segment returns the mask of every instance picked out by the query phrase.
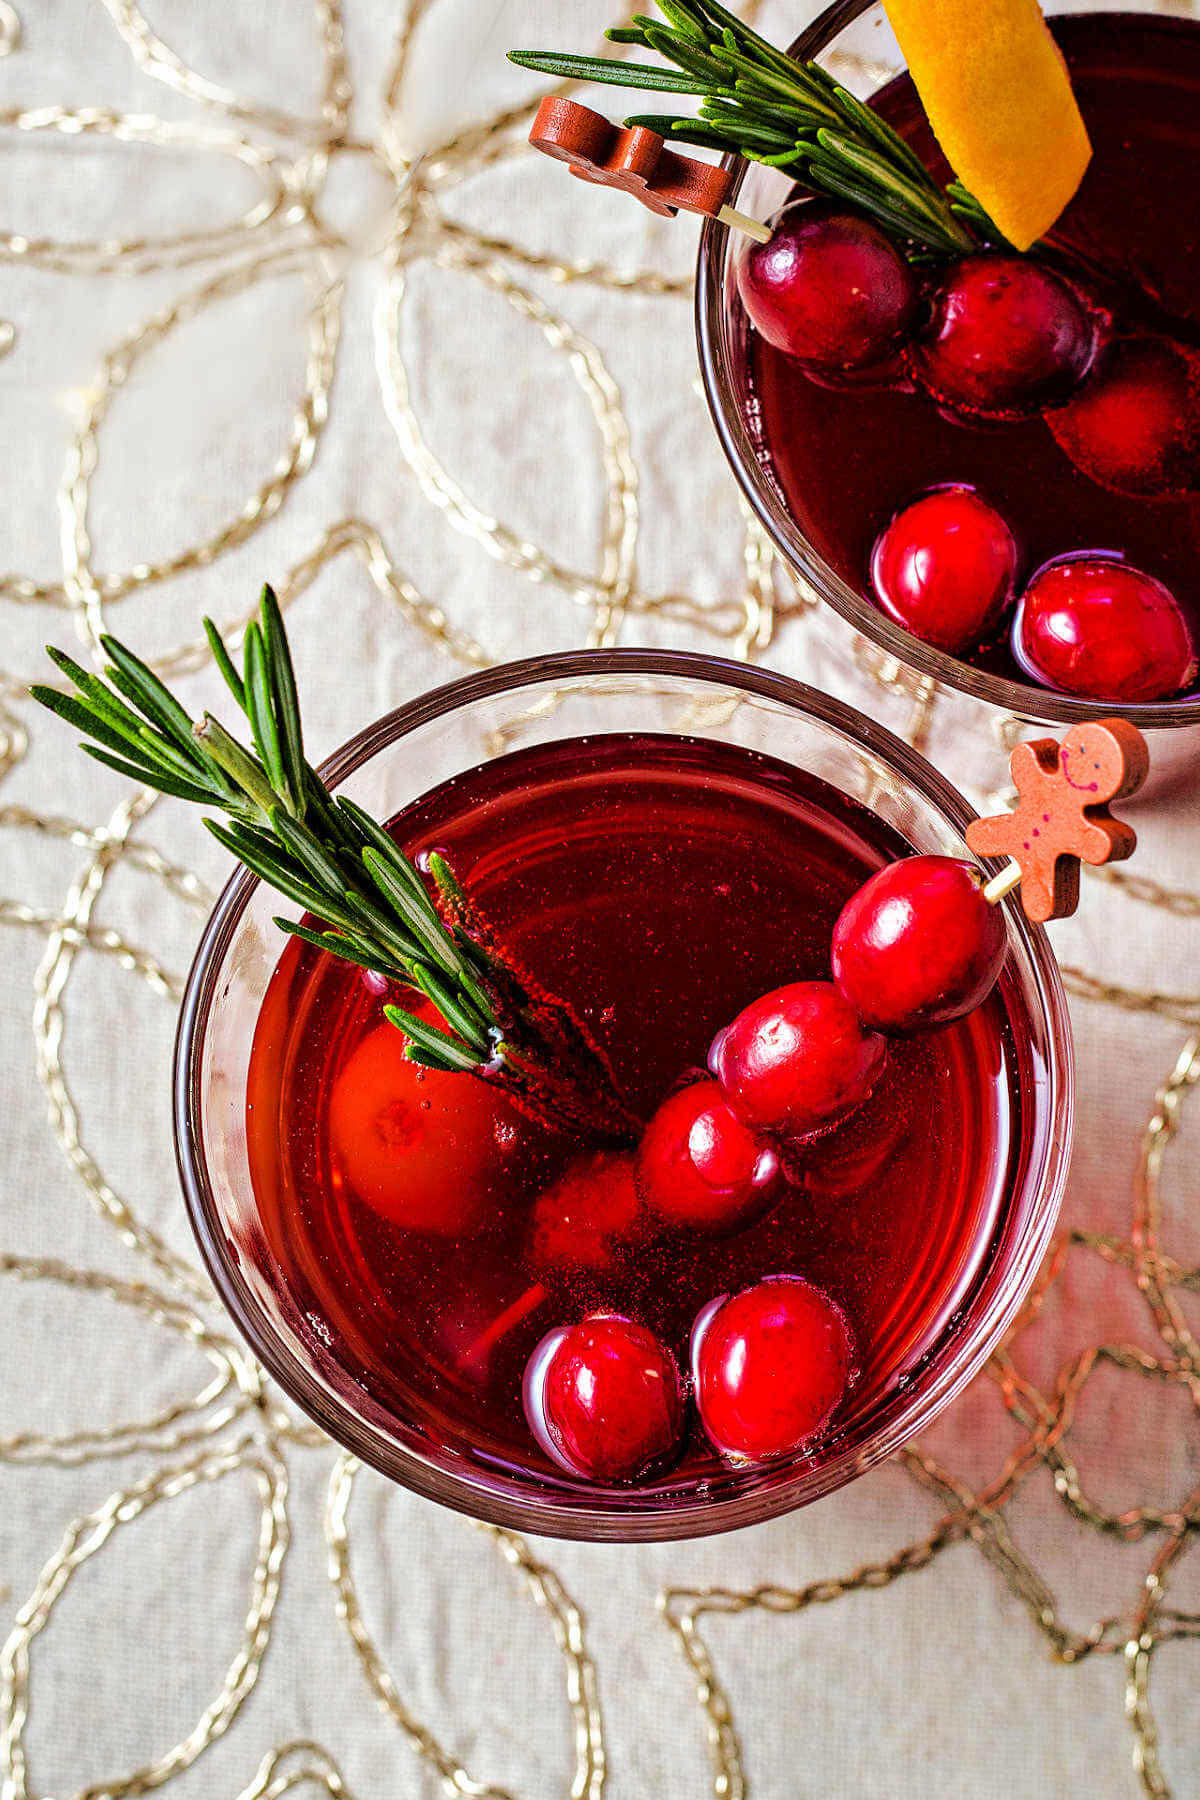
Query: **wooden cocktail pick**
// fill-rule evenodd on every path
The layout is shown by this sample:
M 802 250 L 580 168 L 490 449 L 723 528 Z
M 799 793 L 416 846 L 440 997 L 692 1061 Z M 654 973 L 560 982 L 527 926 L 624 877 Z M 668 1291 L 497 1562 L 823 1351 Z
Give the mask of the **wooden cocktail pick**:
M 541 101 L 529 137 L 530 143 L 545 154 L 567 163 L 571 172 L 581 180 L 629 192 L 651 211 L 661 216 L 674 216 L 680 209 L 712 217 L 764 243 L 771 237 L 769 227 L 725 204 L 733 179 L 731 172 L 668 149 L 664 137 L 645 127 L 620 128 L 590 108 L 569 99 L 549 97 Z
M 1061 742 L 1048 738 L 1020 743 L 1011 754 L 1010 771 L 1019 796 L 1015 811 L 974 820 L 965 831 L 968 847 L 979 856 L 1010 856 L 1011 865 L 986 884 L 984 896 L 994 902 L 1020 883 L 1022 908 L 1034 923 L 1073 914 L 1079 902 L 1080 861 L 1098 865 L 1127 858 L 1137 845 L 1134 829 L 1109 814 L 1109 803 L 1132 795 L 1143 783 L 1149 770 L 1149 750 L 1142 732 L 1123 719 L 1074 725 Z

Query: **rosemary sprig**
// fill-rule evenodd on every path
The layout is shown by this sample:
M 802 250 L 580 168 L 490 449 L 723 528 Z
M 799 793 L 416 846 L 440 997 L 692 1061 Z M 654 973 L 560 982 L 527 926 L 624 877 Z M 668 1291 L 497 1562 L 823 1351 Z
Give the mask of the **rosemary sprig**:
M 260 618 L 247 627 L 240 673 L 214 624 L 204 621 L 214 660 L 249 727 L 249 747 L 208 714 L 195 722 L 149 667 L 113 637 L 100 640 L 110 663 L 103 680 L 51 646 L 47 654 L 77 692 L 35 685 L 32 697 L 93 741 L 82 746 L 95 759 L 147 786 L 223 813 L 225 822 L 204 820 L 211 832 L 246 868 L 313 917 L 315 926 L 277 917 L 278 928 L 332 955 L 424 994 L 439 1012 L 441 1027 L 392 1004 L 384 1012 L 406 1037 L 406 1056 L 431 1069 L 472 1072 L 500 1082 L 554 1126 L 582 1124 L 623 1136 L 633 1124 L 601 1055 L 561 1004 L 532 993 L 524 976 L 502 955 L 483 929 L 467 929 L 471 904 L 442 857 L 430 857 L 430 871 L 441 912 L 420 873 L 378 823 L 349 797 L 331 794 L 306 758 L 294 671 L 279 603 L 270 586 L 263 589 Z
M 944 191 L 900 136 L 817 65 L 792 60 L 716 0 L 656 0 L 665 22 L 643 15 L 606 33 L 610 41 L 651 50 L 673 67 L 554 52 L 510 51 L 510 61 L 549 76 L 700 98 L 699 117 L 678 117 L 673 113 L 632 115 L 625 124 L 646 126 L 668 139 L 700 145 L 780 168 L 812 190 L 857 205 L 918 258 L 954 257 L 986 243 L 1003 241 L 979 205 L 959 184 Z

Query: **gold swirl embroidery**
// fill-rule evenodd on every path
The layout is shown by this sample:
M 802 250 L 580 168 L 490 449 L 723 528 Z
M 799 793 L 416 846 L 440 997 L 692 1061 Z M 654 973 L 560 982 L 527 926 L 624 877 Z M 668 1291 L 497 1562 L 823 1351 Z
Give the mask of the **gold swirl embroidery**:
M 447 1792 L 478 1800 L 515 1800 L 509 1790 L 476 1781 L 406 1705 L 364 1620 L 350 1566 L 348 1526 L 349 1504 L 359 1464 L 354 1457 L 343 1453 L 336 1462 L 330 1484 L 325 1519 L 330 1578 L 334 1586 L 338 1618 L 346 1628 L 365 1675 L 380 1704 L 439 1775 Z M 571 1800 L 600 1800 L 605 1780 L 605 1753 L 595 1669 L 585 1645 L 582 1616 L 555 1572 L 535 1558 L 521 1536 L 497 1527 L 481 1524 L 477 1528 L 494 1543 L 505 1561 L 522 1576 L 536 1604 L 547 1613 L 567 1668 L 567 1693 L 575 1727 L 576 1768 L 570 1791 Z

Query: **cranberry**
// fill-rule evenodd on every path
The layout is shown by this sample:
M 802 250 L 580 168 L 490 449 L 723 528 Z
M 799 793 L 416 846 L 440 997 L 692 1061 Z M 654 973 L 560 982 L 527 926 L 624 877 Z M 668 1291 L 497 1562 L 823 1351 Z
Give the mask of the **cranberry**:
M 1191 684 L 1197 672 L 1197 654 L 1191 629 L 1176 599 L 1160 581 L 1110 556 L 1086 555 L 1049 562 L 1031 581 L 1017 609 L 1013 629 L 1013 654 L 1031 677 L 1047 687 L 1096 700 L 1143 702 L 1167 698 Z
M 900 511 L 877 539 L 872 555 L 871 576 L 880 609 L 922 641 L 953 653 L 967 651 L 987 636 L 1012 597 L 1017 565 L 1017 547 L 1005 519 L 967 486 L 949 486 L 932 491 Z
M 569 1473 L 598 1481 L 633 1481 L 667 1460 L 681 1443 L 684 1417 L 684 1395 L 678 1367 L 669 1350 L 650 1329 L 626 1317 L 597 1312 L 573 1327 L 561 1327 L 547 1335 L 532 1353 L 525 1371 L 523 1393 L 526 1416 L 532 1432 L 546 1453 Z
M 738 288 L 749 317 L 762 336 L 777 349 L 820 371 L 859 369 L 882 360 L 906 334 L 913 319 L 918 291 L 912 271 L 889 238 L 865 217 L 829 201 L 793 201 L 776 216 L 770 241 L 764 245 L 748 242 L 738 265 Z
M 737 1460 L 764 1461 L 798 1452 L 821 1429 L 845 1394 L 854 1374 L 851 1334 L 843 1312 L 827 1295 L 797 1276 L 781 1275 L 767 1278 L 701 1312 L 693 1334 L 693 1365 L 697 1402 L 703 1427 L 716 1448 Z
M 704 1231 L 733 1231 L 767 1210 L 781 1192 L 779 1159 L 774 1150 L 744 1126 L 726 1104 L 716 1082 L 704 1079 L 673 1094 L 660 1106 L 648 1125 L 637 1155 L 636 1178 L 639 1191 L 651 1215 L 664 1225 Z
M 511 1161 L 502 1148 L 509 1141 L 522 1150 L 530 1148 L 531 1130 L 523 1116 L 491 1086 L 458 1074 L 424 1069 L 406 1058 L 404 1035 L 390 1024 L 379 1024 L 359 1043 L 335 1082 L 328 1112 L 333 1163 L 343 1184 L 357 1199 L 403 1230 L 446 1236 L 465 1236 L 479 1229 L 514 1183 Z M 439 1015 L 423 1003 L 415 1010 L 435 1023 Z
M 1200 354 L 1163 337 L 1141 337 L 1114 341 L 1076 396 L 1048 421 L 1059 445 L 1080 471 L 1102 485 L 1122 493 L 1155 497 L 1200 488 Z
M 598 1151 L 573 1161 L 538 1197 L 533 1206 L 530 1230 L 530 1256 L 535 1266 L 545 1269 L 567 1268 L 600 1270 L 612 1267 L 620 1250 L 646 1238 L 644 1215 L 634 1182 L 634 1159 L 631 1153 Z
M 910 354 L 913 372 L 941 402 L 959 410 L 989 417 L 1018 417 L 1067 400 L 1087 371 L 1095 350 L 1095 326 L 1092 314 L 1076 291 L 1057 275 L 1027 258 L 1003 254 L 979 254 L 958 261 L 933 294 L 930 325 Z
M 995 984 L 1007 950 L 1007 933 L 1001 910 L 985 901 L 976 864 L 933 854 L 903 859 L 878 870 L 846 903 L 833 930 L 832 958 L 835 983 L 866 1025 L 881 1032 L 906 1033 L 958 1019 L 979 1005 Z
M 831 983 L 813 981 L 784 986 L 756 1000 L 713 1040 L 708 1062 L 732 1111 L 747 1125 L 791 1139 L 809 1138 L 835 1124 L 866 1100 L 886 1064 L 886 1042 L 876 1033 L 864 1030 L 851 1006 Z

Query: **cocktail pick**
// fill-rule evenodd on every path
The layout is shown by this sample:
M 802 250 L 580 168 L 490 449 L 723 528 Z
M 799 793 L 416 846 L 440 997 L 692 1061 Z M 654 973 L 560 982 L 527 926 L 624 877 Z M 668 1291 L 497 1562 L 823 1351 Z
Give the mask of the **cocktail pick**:
M 1010 856 L 1010 865 L 984 885 L 984 896 L 993 903 L 1020 883 L 1022 908 L 1034 923 L 1073 914 L 1079 902 L 1080 861 L 1097 866 L 1129 857 L 1137 844 L 1134 829 L 1110 815 L 1109 803 L 1132 795 L 1143 783 L 1149 770 L 1149 750 L 1142 732 L 1123 719 L 1074 725 L 1060 742 L 1049 738 L 1023 742 L 1013 750 L 1009 765 L 1019 801 L 1014 811 L 974 820 L 966 830 L 966 843 L 977 856 Z
M 537 150 L 567 163 L 572 174 L 582 180 L 628 192 L 658 216 L 675 216 L 679 209 L 712 217 L 764 243 L 771 237 L 769 227 L 725 204 L 733 179 L 731 172 L 668 149 L 664 137 L 646 127 L 619 128 L 593 110 L 571 99 L 547 97 L 540 103 L 528 140 Z

